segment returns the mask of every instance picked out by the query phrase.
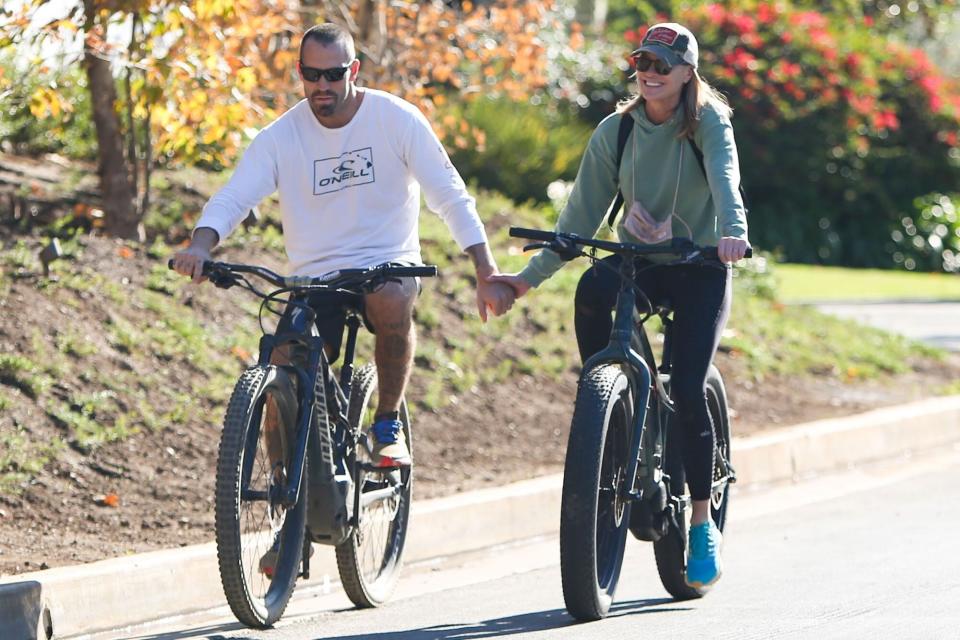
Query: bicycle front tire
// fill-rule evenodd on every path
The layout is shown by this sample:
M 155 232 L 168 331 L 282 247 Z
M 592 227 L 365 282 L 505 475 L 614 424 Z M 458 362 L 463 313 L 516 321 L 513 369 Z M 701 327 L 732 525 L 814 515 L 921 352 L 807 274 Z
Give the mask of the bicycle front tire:
M 604 618 L 609 611 L 619 579 L 628 529 L 630 502 L 624 498 L 633 410 L 628 379 L 617 365 L 602 365 L 583 373 L 580 380 L 567 449 L 561 500 L 560 546 L 562 587 L 566 608 L 573 617 L 583 622 Z
M 254 628 L 268 628 L 281 617 L 293 592 L 302 557 L 305 531 L 306 483 L 301 484 L 300 500 L 290 509 L 279 504 L 278 479 L 285 478 L 291 455 L 291 438 L 296 422 L 298 402 L 294 385 L 284 369 L 273 366 L 255 366 L 244 372 L 235 387 L 228 406 L 219 448 L 216 484 L 215 535 L 221 579 L 226 599 L 234 614 L 241 623 Z M 271 463 L 263 422 L 267 398 L 273 398 L 282 427 L 270 437 L 275 453 L 280 452 L 281 461 Z M 272 576 L 268 576 L 260 567 L 264 555 L 272 550 L 277 553 Z

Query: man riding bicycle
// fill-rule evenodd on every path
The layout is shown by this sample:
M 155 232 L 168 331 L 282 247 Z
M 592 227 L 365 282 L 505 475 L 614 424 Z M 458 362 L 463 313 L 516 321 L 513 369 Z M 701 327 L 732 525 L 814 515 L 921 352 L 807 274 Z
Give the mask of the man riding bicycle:
M 425 117 L 415 106 L 386 92 L 356 86 L 360 63 L 351 34 L 338 25 L 328 23 L 312 27 L 302 36 L 297 67 L 305 98 L 258 133 L 242 157 L 229 183 L 207 202 L 188 247 L 174 256 L 174 269 L 200 282 L 203 262 L 210 259 L 212 249 L 241 223 L 251 208 L 276 190 L 279 194 L 285 246 L 292 274 L 316 277 L 344 268 L 363 268 L 385 263 L 422 264 L 417 226 L 422 186 L 428 207 L 443 218 L 458 245 L 470 256 L 476 270 L 478 314 L 486 322 L 488 308 L 497 316 L 510 308 L 515 297 L 509 287 L 486 279 L 498 271 L 472 197 Z M 364 314 L 375 334 L 375 361 L 378 373 L 379 399 L 371 434 L 376 465 L 388 467 L 412 464 L 399 417 L 400 404 L 412 366 L 416 336 L 412 316 L 420 285 L 407 277 L 364 296 Z M 315 298 L 309 301 L 317 313 L 316 323 L 331 362 L 337 358 L 344 326 L 339 305 Z M 283 353 L 274 362 L 283 363 Z

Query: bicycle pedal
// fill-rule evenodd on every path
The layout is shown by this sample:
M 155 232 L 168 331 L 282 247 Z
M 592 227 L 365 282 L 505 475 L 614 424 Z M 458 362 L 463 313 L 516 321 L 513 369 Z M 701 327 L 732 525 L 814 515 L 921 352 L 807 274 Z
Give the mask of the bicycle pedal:
M 728 480 L 728 484 L 734 484 L 737 482 L 737 478 L 735 470 L 729 463 L 727 463 L 728 475 L 729 475 Z

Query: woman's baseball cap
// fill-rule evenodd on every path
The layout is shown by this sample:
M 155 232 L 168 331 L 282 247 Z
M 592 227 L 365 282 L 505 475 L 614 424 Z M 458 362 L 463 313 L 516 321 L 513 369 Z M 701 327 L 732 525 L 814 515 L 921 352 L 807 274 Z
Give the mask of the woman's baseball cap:
M 633 51 L 631 56 L 636 56 L 644 52 L 648 52 L 658 57 L 673 66 L 685 63 L 697 68 L 698 62 L 698 43 L 690 30 L 677 23 L 661 23 L 651 26 L 643 38 L 640 47 Z

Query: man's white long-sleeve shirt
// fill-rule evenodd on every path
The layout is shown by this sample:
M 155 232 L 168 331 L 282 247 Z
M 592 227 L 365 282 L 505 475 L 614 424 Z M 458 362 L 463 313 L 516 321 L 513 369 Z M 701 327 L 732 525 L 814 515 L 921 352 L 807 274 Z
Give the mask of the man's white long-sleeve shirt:
M 418 226 L 421 186 L 429 208 L 443 218 L 461 250 L 487 240 L 473 200 L 426 118 L 414 105 L 380 90 L 363 89 L 365 95 L 357 112 L 346 126 L 334 130 L 320 125 L 305 99 L 258 133 L 243 155 L 228 183 L 208 201 L 196 226 L 213 228 L 223 240 L 239 225 L 253 207 L 276 190 L 279 194 L 284 239 L 292 275 L 320 276 L 338 269 L 366 267 L 390 261 L 421 262 Z

